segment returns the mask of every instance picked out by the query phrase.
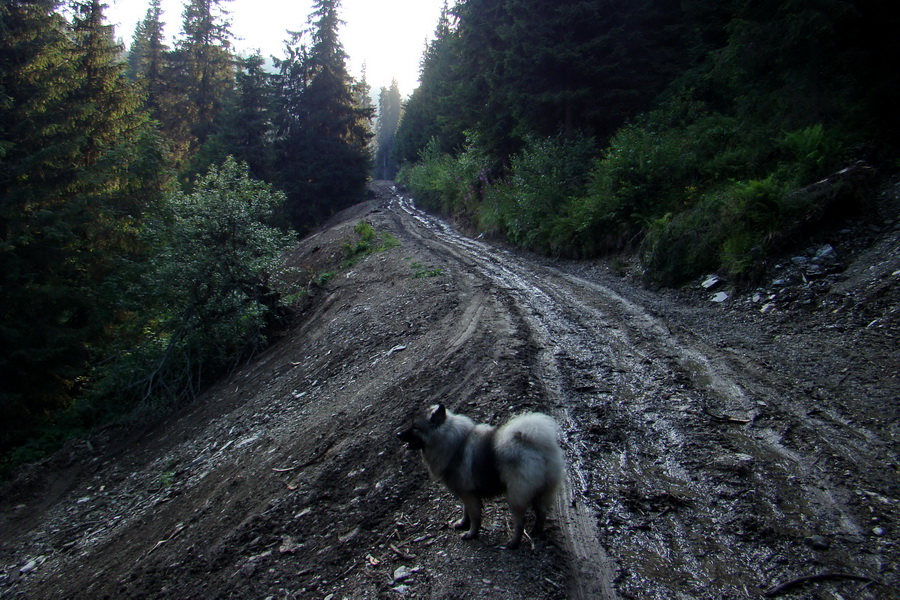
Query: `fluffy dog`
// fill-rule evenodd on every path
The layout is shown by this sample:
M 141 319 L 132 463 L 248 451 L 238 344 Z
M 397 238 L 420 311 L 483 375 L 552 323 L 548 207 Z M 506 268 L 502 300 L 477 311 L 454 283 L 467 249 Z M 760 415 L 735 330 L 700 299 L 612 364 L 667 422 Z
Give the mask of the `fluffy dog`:
M 451 492 L 461 500 L 464 510 L 463 516 L 453 527 L 467 530 L 462 539 L 472 539 L 478 537 L 482 516 L 482 499 L 506 494 L 513 521 L 513 534 L 506 546 L 511 549 L 519 546 L 523 536 L 526 509 L 531 506 L 535 513 L 535 523 L 530 535 L 541 533 L 547 514 L 565 472 L 563 453 L 557 442 L 558 429 L 555 421 L 543 413 L 528 413 L 513 418 L 497 429 L 485 424 L 476 424 L 466 416 L 455 414 L 440 403 L 416 416 L 410 428 L 398 434 L 399 439 L 413 449 L 421 450 L 423 460 L 433 480 L 443 482 Z

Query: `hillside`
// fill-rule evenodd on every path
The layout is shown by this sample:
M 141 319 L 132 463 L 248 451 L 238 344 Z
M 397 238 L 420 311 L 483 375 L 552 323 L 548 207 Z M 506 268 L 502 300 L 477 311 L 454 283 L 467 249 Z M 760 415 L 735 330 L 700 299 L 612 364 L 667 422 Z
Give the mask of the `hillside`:
M 298 246 L 291 263 L 312 273 L 337 273 L 315 293 L 280 340 L 178 414 L 148 429 L 109 428 L 22 472 L 0 495 L 0 594 L 5 598 L 634 598 L 809 597 L 885 598 L 900 585 L 898 546 L 898 314 L 900 259 L 896 188 L 887 189 L 879 222 L 853 223 L 826 239 L 809 239 L 812 255 L 829 243 L 841 264 L 817 280 L 790 254 L 763 290 L 727 290 L 725 302 L 710 302 L 714 290 L 647 291 L 624 270 L 593 262 L 552 262 L 466 238 L 379 182 L 374 200 L 347 210 Z M 503 550 L 507 513 L 502 501 L 487 505 L 485 534 L 476 542 L 463 542 L 448 525 L 458 508 L 445 489 L 429 482 L 420 460 L 393 437 L 416 410 L 436 401 L 494 425 L 523 410 L 544 410 L 560 420 L 570 475 L 546 537 L 526 543 L 520 551 Z M 401 243 L 341 271 L 342 250 L 362 218 Z

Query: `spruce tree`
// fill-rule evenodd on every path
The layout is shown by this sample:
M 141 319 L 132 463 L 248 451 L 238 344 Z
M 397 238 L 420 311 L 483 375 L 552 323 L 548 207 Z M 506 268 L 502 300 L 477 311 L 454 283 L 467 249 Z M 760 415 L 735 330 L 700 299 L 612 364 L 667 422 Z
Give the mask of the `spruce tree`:
M 379 96 L 379 112 L 376 130 L 375 179 L 393 179 L 397 171 L 396 162 L 393 156 L 394 142 L 402 111 L 402 102 L 401 95 L 397 81 L 393 79 L 390 89 L 382 87 Z
M 54 2 L 36 0 L 4 3 L 0 7 L 0 86 L 0 278 L 0 409 L 3 415 L 0 447 L 15 442 L 18 434 L 52 411 L 68 404 L 86 374 L 92 350 L 99 348 L 118 317 L 117 301 L 126 272 L 120 268 L 137 246 L 134 233 L 151 192 L 143 193 L 158 183 L 146 173 L 160 170 L 146 151 L 152 135 L 126 78 L 98 0 L 71 2 L 72 24 L 61 17 Z
M 146 91 L 146 104 L 154 118 L 161 119 L 160 109 L 161 103 L 161 96 L 165 93 L 166 83 L 164 79 L 166 60 L 169 49 L 165 43 L 163 36 L 165 23 L 161 21 L 162 15 L 161 0 L 152 0 L 145 17 L 136 27 L 127 60 L 129 77 L 142 83 Z
M 370 165 L 369 141 L 371 137 L 370 124 L 374 110 L 360 106 L 354 83 L 346 68 L 346 56 L 338 37 L 338 0 L 318 0 L 310 17 L 311 43 L 308 50 L 300 43 L 303 34 L 293 34 L 288 46 L 293 49 L 286 60 L 280 61 L 279 94 L 280 114 L 277 168 L 280 174 L 280 186 L 288 195 L 287 211 L 289 219 L 295 227 L 302 230 L 357 201 L 362 197 Z
M 221 5 L 230 0 L 188 0 L 183 12 L 182 37 L 176 45 L 176 49 L 171 53 L 166 78 L 171 88 L 166 94 L 164 111 L 163 128 L 167 135 L 174 141 L 177 163 L 182 167 L 214 131 L 214 123 L 233 84 L 234 76 L 234 63 L 231 51 L 231 34 L 227 11 Z
M 274 156 L 272 143 L 274 90 L 273 77 L 265 69 L 265 61 L 259 53 L 237 60 L 237 70 L 234 90 L 227 98 L 215 127 L 216 132 L 207 140 L 194 163 L 196 172 L 205 171 L 209 166 L 223 162 L 228 155 L 248 165 L 251 176 L 268 181 L 272 181 Z

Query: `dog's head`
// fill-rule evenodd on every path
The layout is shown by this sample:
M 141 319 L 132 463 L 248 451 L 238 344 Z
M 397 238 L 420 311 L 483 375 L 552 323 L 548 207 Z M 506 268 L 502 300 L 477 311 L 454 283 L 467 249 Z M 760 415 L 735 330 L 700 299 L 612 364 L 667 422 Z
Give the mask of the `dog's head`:
M 438 404 L 419 414 L 414 419 L 411 427 L 397 434 L 397 436 L 402 442 L 406 443 L 409 449 L 418 450 L 424 449 L 432 438 L 436 429 L 446 421 L 447 417 L 447 412 L 444 404 Z

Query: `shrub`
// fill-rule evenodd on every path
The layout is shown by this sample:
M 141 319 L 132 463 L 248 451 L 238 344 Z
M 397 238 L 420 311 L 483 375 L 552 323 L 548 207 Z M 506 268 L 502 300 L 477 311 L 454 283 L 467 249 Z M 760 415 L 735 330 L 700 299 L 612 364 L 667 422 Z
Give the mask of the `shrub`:
M 677 285 L 705 271 L 716 269 L 718 265 L 716 247 L 718 233 L 715 229 L 715 221 L 707 218 L 708 213 L 703 209 L 697 208 L 673 215 L 669 214 L 653 222 L 640 246 L 641 263 L 645 271 L 645 279 L 663 285 Z
M 560 135 L 551 138 L 528 138 L 522 152 L 512 157 L 509 177 L 504 181 L 495 184 L 486 200 L 488 217 L 481 222 L 500 228 L 510 241 L 522 247 L 545 253 L 569 253 L 567 241 L 554 235 L 556 222 L 566 214 L 568 201 L 582 194 L 595 143 L 592 138 L 582 135 L 566 136 Z
M 220 167 L 213 166 L 196 184 L 193 193 L 173 193 L 165 199 L 167 214 L 148 229 L 147 236 L 157 249 L 141 282 L 127 300 L 135 315 L 145 317 L 134 321 L 135 334 L 123 341 L 128 343 L 112 363 L 104 368 L 95 393 L 102 395 L 129 394 L 149 402 L 178 399 L 195 394 L 205 379 L 249 356 L 267 342 L 267 335 L 286 315 L 282 294 L 287 288 L 282 276 L 288 273 L 281 256 L 294 242 L 293 236 L 268 225 L 284 201 L 284 194 L 272 191 L 268 184 L 249 178 L 247 166 L 229 157 Z
M 773 240 L 792 225 L 805 208 L 788 197 L 784 186 L 771 177 L 761 180 L 735 182 L 706 193 L 695 206 L 676 215 L 657 220 L 651 227 L 641 245 L 641 259 L 650 280 L 665 285 L 676 285 L 710 270 L 721 270 L 734 277 L 753 277 L 758 262 L 772 246 Z
M 800 184 L 808 184 L 823 178 L 833 171 L 837 167 L 842 148 L 840 142 L 827 132 L 821 123 L 787 133 L 781 141 L 781 147 L 785 150 L 787 161 L 783 168 L 788 176 Z
M 476 138 L 470 136 L 464 150 L 455 156 L 440 152 L 438 140 L 433 138 L 421 153 L 419 162 L 414 165 L 404 167 L 398 176 L 399 181 L 408 186 L 418 205 L 427 210 L 450 216 L 472 218 L 478 213 L 482 187 L 485 182 L 490 162 L 486 155 L 479 149 Z
M 344 268 L 349 267 L 354 265 L 370 254 L 387 250 L 394 247 L 399 246 L 399 241 L 392 235 L 386 232 L 378 234 L 370 223 L 362 220 L 353 228 L 358 237 L 357 241 L 344 243 Z
M 655 220 L 671 212 L 678 212 L 684 208 L 689 198 L 687 191 L 695 185 L 699 175 L 694 144 L 681 130 L 669 129 L 656 130 L 645 125 L 634 124 L 623 128 L 614 137 L 602 157 L 593 161 L 584 196 L 572 202 L 566 225 L 559 234 L 570 238 L 579 254 L 591 254 L 623 245 L 646 228 Z

